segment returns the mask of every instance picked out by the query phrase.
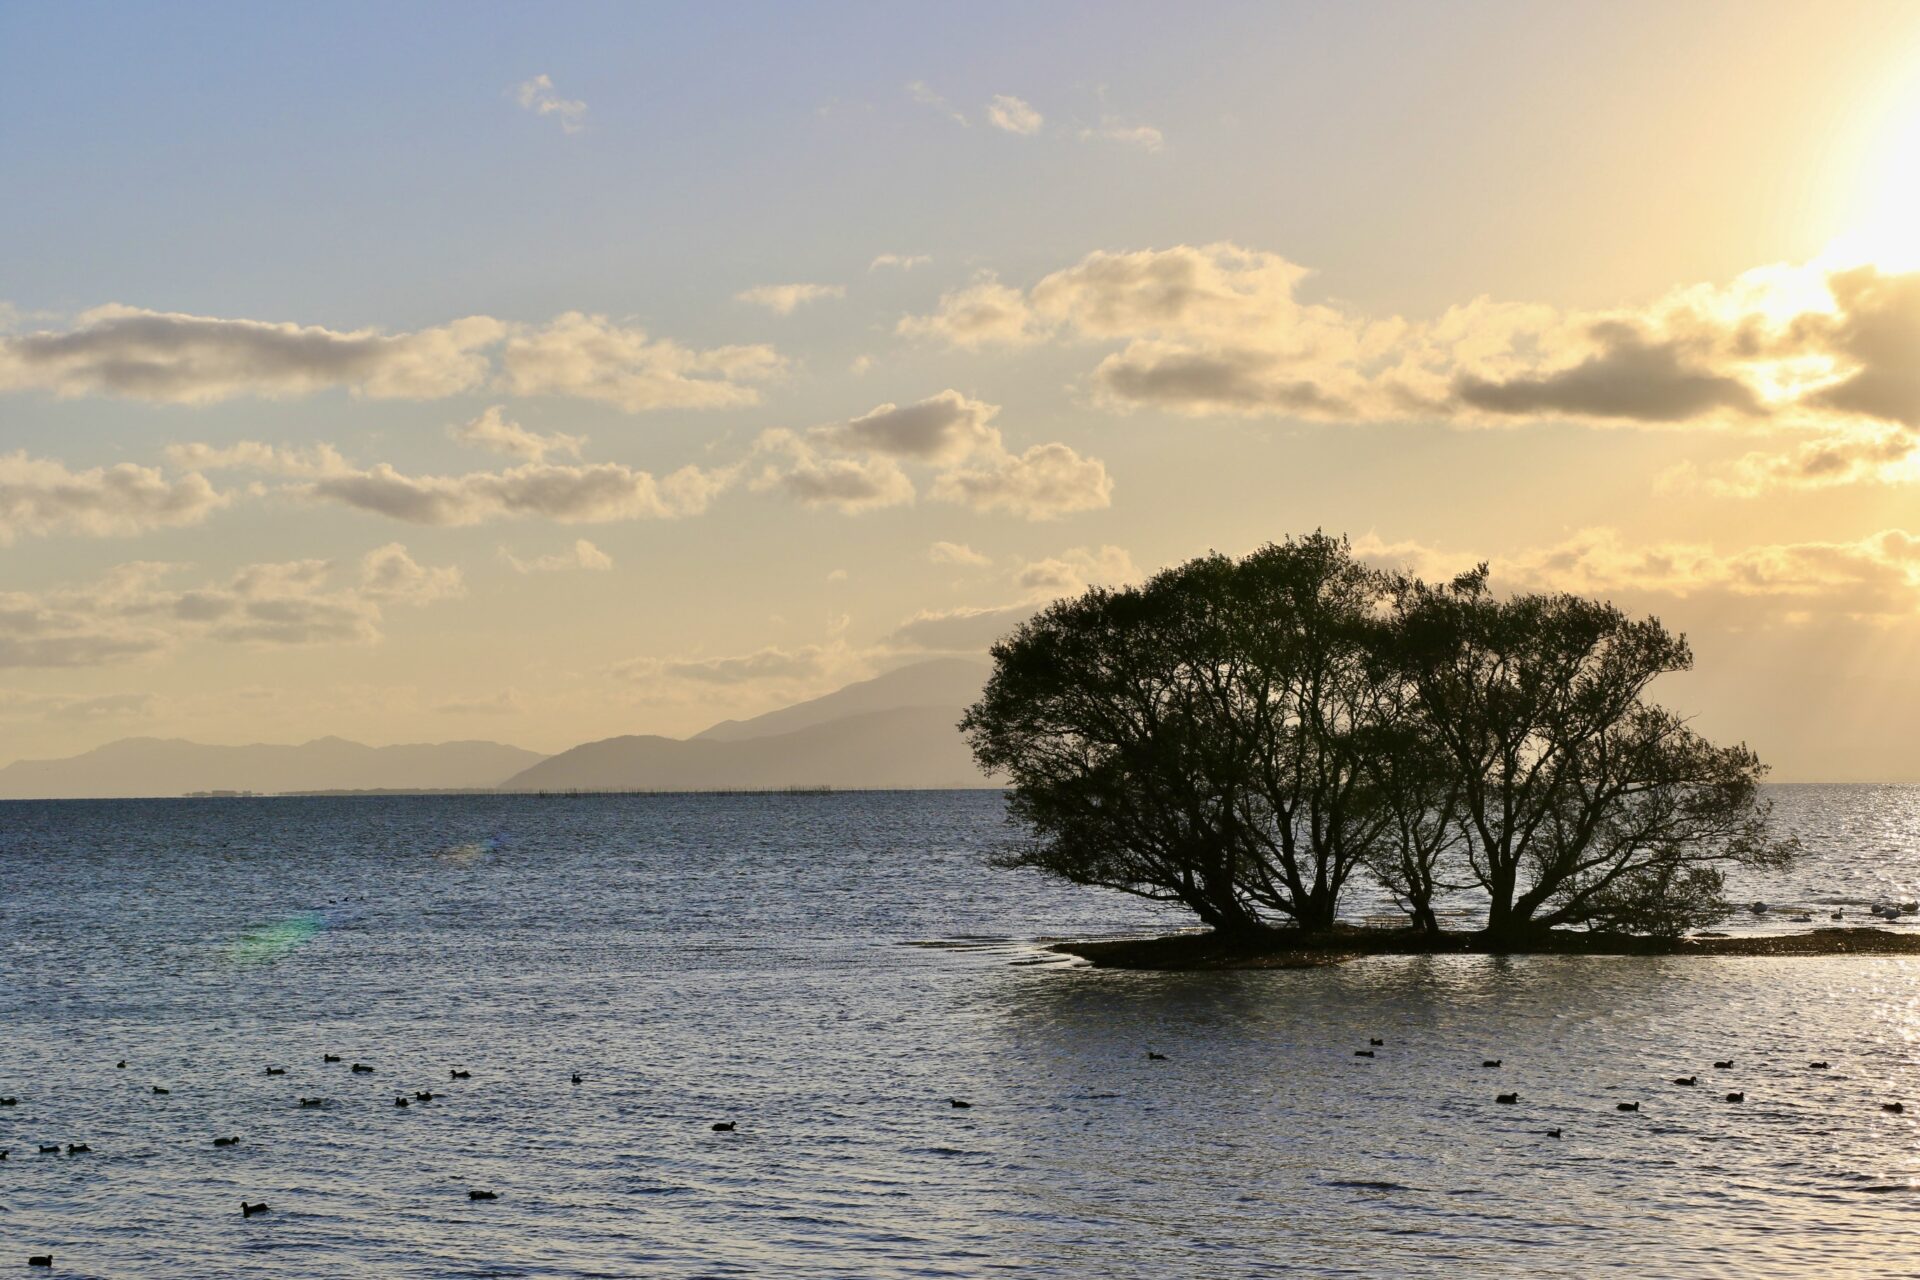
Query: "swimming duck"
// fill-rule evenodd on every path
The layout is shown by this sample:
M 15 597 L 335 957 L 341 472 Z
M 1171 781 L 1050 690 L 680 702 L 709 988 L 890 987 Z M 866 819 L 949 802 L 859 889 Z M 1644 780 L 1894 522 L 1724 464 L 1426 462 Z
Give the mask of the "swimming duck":
M 1616 1110 L 1623 1112 L 1638 1112 L 1640 1109 L 1640 1103 L 1637 1101 L 1633 1102 L 1621 1102 L 1616 1104 Z
M 410 1106 L 410 1100 L 403 1096 L 397 1096 L 394 1101 L 395 1107 L 406 1107 Z
M 1880 1106 L 1883 1111 L 1896 1114 L 1900 1114 L 1904 1112 L 1904 1106 L 1902 1102 L 1893 1102 L 1891 1103 L 1884 1103 Z
M 1765 914 L 1769 909 L 1768 905 L 1763 902 L 1755 901 L 1748 908 L 1752 914 L 1757 915 Z
M 353 1073 L 372 1073 L 373 1069 L 370 1065 L 356 1062 L 351 1065 L 350 1070 Z
M 571 1083 L 575 1085 L 583 1084 L 584 1079 L 580 1073 L 576 1072 L 571 1074 Z
M 1674 1078 L 1672 1083 L 1681 1086 L 1695 1086 L 1697 1083 L 1697 1076 L 1687 1076 L 1689 1077 Z
M 969 1102 L 955 1098 L 949 1098 L 948 1100 L 951 1107 L 955 1109 L 968 1109 L 973 1105 Z
M 305 1108 L 316 1108 L 323 1105 L 324 1099 L 315 1097 L 316 1098 L 301 1097 L 298 1101 L 299 1106 Z
M 1384 1040 L 1381 1038 L 1370 1038 L 1369 1043 L 1372 1047 L 1380 1047 L 1384 1046 Z
M 84 1143 L 78 1144 L 68 1144 L 65 1152 L 69 1155 L 90 1153 L 91 1149 L 89 1145 Z
M 52 1268 L 53 1263 L 53 1255 L 30 1255 L 27 1260 L 27 1266 Z
M 711 1125 L 712 1132 L 734 1132 L 736 1129 L 736 1122 L 729 1121 L 727 1122 L 717 1122 Z
M 162 1096 L 170 1095 L 170 1089 L 156 1085 L 151 1087 L 151 1091 L 153 1095 Z
M 1512 1105 L 1517 1104 L 1519 1097 L 1517 1092 L 1497 1094 L 1495 1100 L 1497 1104 Z
M 499 1199 L 497 1193 L 491 1191 L 481 1190 L 469 1190 L 469 1199 L 473 1201 L 490 1201 Z
M 1725 1095 L 1725 1101 L 1731 1103 L 1743 1103 L 1745 1099 L 1745 1095 L 1743 1091 L 1738 1092 L 1730 1092 Z
M 1167 1056 L 1158 1052 L 1148 1051 L 1146 1055 L 1148 1060 L 1157 1060 L 1162 1061 L 1167 1060 Z
M 469 1079 L 471 1075 L 470 1071 L 466 1071 L 455 1069 L 450 1069 L 450 1079 L 459 1080 Z
M 248 1218 L 269 1211 L 269 1207 L 265 1202 L 249 1203 L 243 1200 L 242 1204 L 243 1218 Z
M 429 1102 L 433 1100 L 436 1096 L 430 1091 L 415 1091 L 413 1095 L 415 1101 Z
M 215 1148 L 228 1147 L 238 1144 L 241 1139 L 237 1136 L 221 1138 L 215 1138 L 212 1143 Z
M 1820 1070 L 1827 1069 L 1830 1064 L 1826 1061 L 1817 1061 L 1809 1062 L 1808 1069 Z
M 1558 1127 L 1545 1131 L 1545 1136 L 1554 1139 L 1560 1139 L 1562 1136 L 1562 1130 Z
M 1354 1050 L 1354 1057 L 1373 1058 L 1377 1055 L 1370 1049 L 1365 1050 Z
M 59 1154 L 61 1150 L 59 1144 L 40 1144 L 38 1147 L 39 1154 Z
M 1483 1068 L 1499 1068 L 1502 1064 L 1502 1059 L 1483 1060 L 1482 1064 Z
M 0 1106 L 13 1106 L 18 1104 L 18 1099 L 14 1096 L 8 1096 L 6 1097 L 0 1097 Z
M 1713 1062 L 1713 1068 L 1720 1070 L 1725 1070 L 1732 1069 L 1734 1065 L 1733 1060 L 1722 1060 Z
M 337 1063 L 343 1060 L 342 1056 L 329 1053 L 323 1053 L 323 1063 Z
M 269 1076 L 283 1076 L 287 1073 L 284 1068 L 279 1068 L 268 1066 L 265 1070 L 265 1074 Z
M 116 1064 L 116 1069 L 125 1069 L 127 1065 L 126 1060 L 119 1060 Z
M 0 1161 L 6 1160 L 9 1149 L 0 1149 Z
M 1844 910 L 1835 910 L 1829 914 L 1829 920 L 1844 920 Z

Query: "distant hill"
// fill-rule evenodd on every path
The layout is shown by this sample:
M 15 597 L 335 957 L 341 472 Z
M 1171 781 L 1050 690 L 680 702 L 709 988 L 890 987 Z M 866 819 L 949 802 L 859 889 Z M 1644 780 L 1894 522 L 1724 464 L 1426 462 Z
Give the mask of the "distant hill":
M 102 798 L 182 795 L 187 792 L 220 790 L 266 792 L 377 789 L 419 790 L 492 787 L 543 759 L 539 753 L 491 742 L 473 741 L 373 747 L 331 736 L 300 744 L 207 745 L 179 739 L 128 738 L 64 759 L 19 761 L 0 769 L 0 798 Z
M 693 736 L 695 740 L 735 741 L 781 734 L 868 712 L 909 707 L 953 708 L 952 721 L 957 723 L 960 711 L 975 702 L 992 670 L 984 663 L 956 658 L 942 658 L 904 666 L 874 678 L 854 683 L 826 695 L 749 719 L 723 721 Z
M 962 710 L 957 707 L 900 707 L 841 717 L 788 732 L 728 740 L 625 736 L 584 744 L 540 762 L 503 784 L 506 790 L 689 790 L 803 787 L 932 789 L 996 786 L 978 770 L 956 726 Z

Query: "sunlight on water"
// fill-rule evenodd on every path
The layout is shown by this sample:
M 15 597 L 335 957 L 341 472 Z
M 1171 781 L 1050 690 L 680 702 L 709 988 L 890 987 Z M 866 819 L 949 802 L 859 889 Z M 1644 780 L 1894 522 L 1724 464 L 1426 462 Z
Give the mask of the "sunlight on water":
M 309 942 L 328 927 L 324 912 L 310 911 L 285 918 L 248 932 L 230 944 L 227 950 L 228 959 L 237 964 L 248 965 L 272 963 Z

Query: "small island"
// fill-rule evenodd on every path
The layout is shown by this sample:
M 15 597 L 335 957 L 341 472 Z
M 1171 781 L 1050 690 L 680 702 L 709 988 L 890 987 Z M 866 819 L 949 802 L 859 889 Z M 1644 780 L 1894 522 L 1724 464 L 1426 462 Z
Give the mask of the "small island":
M 1656 678 L 1692 667 L 1686 638 L 1604 602 L 1562 592 L 1494 596 L 1483 564 L 1438 585 L 1362 561 L 1345 539 L 1318 532 L 1234 558 L 1214 553 L 1161 572 L 1140 586 L 1095 590 L 1052 604 L 993 647 L 994 674 L 961 725 L 981 766 L 1009 777 L 1009 819 L 1018 834 L 997 856 L 1001 864 L 1185 907 L 1205 930 L 1161 938 L 1060 943 L 1057 949 L 1105 966 L 1164 969 L 1315 966 L 1375 954 L 1815 955 L 1920 953 L 1920 936 L 1861 926 L 1731 938 L 1708 930 L 1735 910 L 1724 893 L 1726 870 L 1788 868 L 1800 849 L 1774 832 L 1759 758 L 1744 745 L 1715 745 L 1647 694 Z M 1342 901 L 1362 879 L 1386 892 L 1407 918 L 1402 928 L 1343 923 Z M 1467 902 L 1483 928 L 1444 931 L 1436 904 Z

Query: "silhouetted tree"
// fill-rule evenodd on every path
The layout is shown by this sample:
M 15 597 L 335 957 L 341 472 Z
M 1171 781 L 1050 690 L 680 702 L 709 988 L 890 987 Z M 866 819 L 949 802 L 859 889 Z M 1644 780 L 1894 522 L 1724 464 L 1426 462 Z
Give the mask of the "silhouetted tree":
M 1653 619 L 1633 620 L 1611 605 L 1564 594 L 1525 594 L 1501 602 L 1491 595 L 1485 565 L 1438 588 L 1405 577 L 1398 582 L 1395 651 L 1427 725 L 1457 776 L 1465 848 L 1473 876 L 1488 895 L 1488 932 L 1506 938 L 1565 923 L 1675 932 L 1719 915 L 1722 865 L 1779 866 L 1791 858 L 1793 847 L 1770 839 L 1758 782 L 1765 768 L 1745 746 L 1718 748 L 1691 731 L 1677 715 L 1645 701 L 1646 687 L 1659 675 L 1689 669 L 1693 659 L 1686 642 Z

